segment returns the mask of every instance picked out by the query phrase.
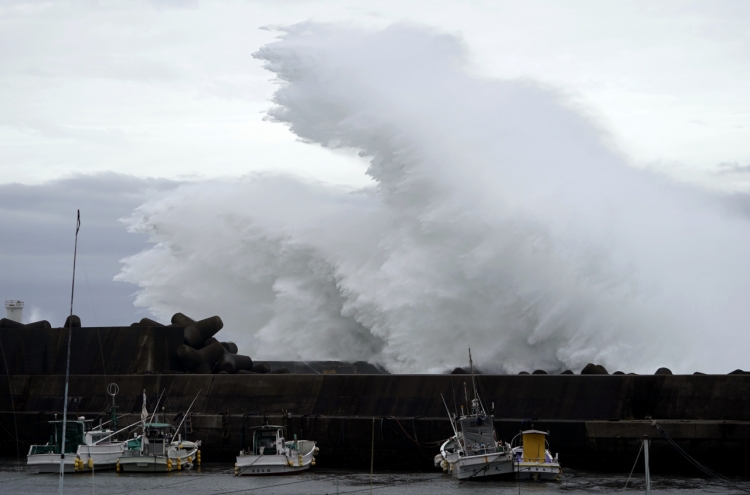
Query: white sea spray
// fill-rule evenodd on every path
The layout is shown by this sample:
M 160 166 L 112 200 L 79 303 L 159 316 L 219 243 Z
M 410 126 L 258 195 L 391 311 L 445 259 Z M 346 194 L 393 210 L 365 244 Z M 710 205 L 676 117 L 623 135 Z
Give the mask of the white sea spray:
M 155 246 L 125 260 L 119 279 L 139 285 L 136 303 L 164 320 L 178 310 L 199 318 L 219 314 L 227 325 L 221 336 L 237 340 L 242 351 L 260 359 L 341 359 L 380 362 L 393 372 L 439 372 L 466 363 L 468 346 L 484 370 L 512 372 L 541 368 L 550 371 L 581 368 L 590 361 L 626 371 L 651 372 L 663 365 L 677 371 L 727 371 L 750 363 L 747 356 L 750 289 L 750 223 L 727 212 L 715 196 L 631 167 L 623 156 L 611 148 L 605 132 L 573 108 L 562 96 L 533 82 L 489 80 L 473 75 L 459 39 L 416 26 L 398 25 L 374 32 L 343 26 L 306 23 L 282 29 L 281 37 L 255 54 L 280 81 L 269 116 L 312 145 L 357 150 L 368 163 L 374 187 L 355 191 L 284 176 L 265 175 L 192 184 L 143 205 L 127 220 L 130 230 L 147 233 Z

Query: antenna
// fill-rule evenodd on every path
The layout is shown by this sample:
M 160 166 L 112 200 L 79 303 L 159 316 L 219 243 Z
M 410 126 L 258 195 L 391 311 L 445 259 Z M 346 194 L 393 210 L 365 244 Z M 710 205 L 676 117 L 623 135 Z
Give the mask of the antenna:
M 75 280 L 75 274 L 77 250 L 77 240 L 80 227 L 80 210 L 77 210 L 77 215 L 74 250 L 73 271 L 71 294 L 70 311 L 68 330 L 68 340 L 66 366 L 66 374 L 64 394 L 64 405 L 62 429 L 61 451 L 60 464 L 59 491 L 59 495 L 63 495 L 64 487 L 64 471 L 65 449 L 67 418 L 69 379 L 72 330 L 73 326 L 73 307 Z
M 151 417 L 149 420 L 149 422 L 153 422 L 158 409 L 158 407 L 161 401 L 161 399 L 166 389 L 163 389 L 157 401 L 156 406 L 155 406 Z
M 470 347 L 469 350 L 469 354 L 471 374 L 472 383 L 474 395 L 474 399 L 478 401 L 479 406 L 481 410 L 482 415 L 486 415 L 485 410 L 477 391 L 475 374 L 474 373 L 473 362 Z
M 457 404 L 456 397 L 455 389 L 453 380 L 451 380 L 452 391 L 453 395 L 454 409 L 454 416 L 457 416 L 458 414 L 458 408 Z
M 444 403 L 446 410 L 448 413 L 448 417 L 455 435 L 455 436 L 458 441 L 458 433 L 449 409 L 444 397 L 441 392 L 441 397 Z
M 175 431 L 177 433 L 179 433 L 179 429 L 180 429 L 183 423 L 189 414 L 192 407 L 202 390 L 201 388 L 193 400 L 187 411 L 183 417 L 179 425 Z
M 112 405 L 110 410 L 111 420 L 114 429 L 117 430 L 117 407 L 115 404 L 115 397 L 119 392 L 119 386 L 114 382 L 107 385 L 107 394 L 111 396 L 112 400 Z

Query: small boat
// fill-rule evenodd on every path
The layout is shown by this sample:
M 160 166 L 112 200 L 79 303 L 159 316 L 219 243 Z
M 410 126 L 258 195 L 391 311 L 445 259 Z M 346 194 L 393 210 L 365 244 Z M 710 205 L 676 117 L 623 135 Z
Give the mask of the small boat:
M 557 454 L 553 457 L 548 447 L 546 439 L 549 433 L 543 431 L 531 429 L 520 432 L 512 441 L 512 446 L 521 436 L 521 445 L 512 448 L 514 463 L 514 471 L 516 479 L 550 480 L 559 481 L 562 471 Z
M 193 467 L 193 461 L 200 463 L 200 441 L 194 442 L 182 440 L 180 436 L 175 437 L 173 427 L 167 423 L 154 422 L 144 424 L 144 434 L 130 441 L 127 449 L 122 453 L 117 464 L 117 470 L 125 472 L 168 472 L 175 470 L 189 469 Z
M 284 437 L 284 426 L 265 425 L 253 428 L 252 446 L 245 450 L 240 451 L 235 467 L 235 475 L 268 475 L 291 474 L 304 471 L 315 465 L 315 456 L 319 450 L 314 441 L 306 440 L 298 440 L 295 435 L 294 440 L 286 441 Z
M 65 472 L 89 471 L 93 469 L 106 469 L 115 467 L 118 459 L 127 447 L 127 442 L 113 441 L 112 438 L 116 432 L 108 429 L 96 429 L 91 427 L 92 420 L 87 420 L 83 417 L 78 417 L 76 421 L 71 420 L 67 421 L 66 430 L 64 465 Z M 50 441 L 45 445 L 32 445 L 27 456 L 27 466 L 37 468 L 39 473 L 60 473 L 61 456 L 62 420 L 50 421 L 51 428 Z
M 159 403 L 154 407 L 154 411 L 150 418 L 146 407 L 147 398 L 144 389 L 141 416 L 142 434 L 132 439 L 128 444 L 128 449 L 123 452 L 116 466 L 117 471 L 132 472 L 169 472 L 173 470 L 192 469 L 194 460 L 199 465 L 201 461 L 200 440 L 195 442 L 184 440 L 175 432 L 179 430 L 188 415 L 200 392 L 193 401 L 176 429 L 170 424 L 166 422 L 159 422 L 159 418 L 156 413 Z
M 507 476 L 512 476 L 514 465 L 510 447 L 497 439 L 492 414 L 487 414 L 477 390 L 473 369 L 473 363 L 469 352 L 473 390 L 473 399 L 469 402 L 468 393 L 464 384 L 467 403 L 471 404 L 468 414 L 463 415 L 463 407 L 460 418 L 448 412 L 450 421 L 454 431 L 454 436 L 445 441 L 440 448 L 440 453 L 434 457 L 434 464 L 450 474 L 460 480 Z

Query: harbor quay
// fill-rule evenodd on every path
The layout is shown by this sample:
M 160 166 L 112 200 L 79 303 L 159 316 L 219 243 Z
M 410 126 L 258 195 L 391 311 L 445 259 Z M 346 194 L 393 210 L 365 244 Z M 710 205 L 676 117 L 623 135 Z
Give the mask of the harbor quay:
M 170 374 L 153 372 L 123 375 L 70 375 L 68 416 L 107 421 L 112 399 L 106 388 L 116 382 L 119 390 L 114 398 L 121 426 L 138 422 L 144 390 L 151 406 L 163 395 L 159 411 L 178 424 L 194 399 L 195 403 L 181 429 L 181 435 L 201 440 L 204 461 L 226 462 L 230 468 L 238 451 L 247 445 L 251 428 L 265 424 L 284 425 L 287 436 L 314 440 L 321 449 L 317 457 L 319 467 L 368 469 L 373 447 L 376 470 L 430 471 L 440 443 L 453 434 L 446 410 L 465 408 L 464 385 L 471 379 L 465 375 L 261 374 Z M 632 467 L 644 438 L 650 438 L 652 472 L 699 474 L 662 436 L 653 424 L 657 422 L 690 456 L 723 474 L 746 474 L 750 441 L 750 375 L 730 375 L 478 375 L 477 380 L 489 409 L 494 406 L 495 426 L 499 439 L 509 441 L 522 429 L 532 428 L 549 432 L 550 449 L 564 459 L 566 468 L 626 472 Z M 10 375 L 0 382 L 0 456 L 24 458 L 30 444 L 43 444 L 48 437 L 47 421 L 62 417 L 65 375 Z

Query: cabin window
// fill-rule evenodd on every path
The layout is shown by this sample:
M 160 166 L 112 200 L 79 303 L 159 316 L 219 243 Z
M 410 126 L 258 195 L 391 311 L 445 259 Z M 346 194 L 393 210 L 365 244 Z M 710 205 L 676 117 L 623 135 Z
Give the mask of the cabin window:
M 260 455 L 261 446 L 263 449 L 263 455 L 274 455 L 277 453 L 276 448 L 276 431 L 260 431 L 255 433 L 254 438 L 254 455 Z

